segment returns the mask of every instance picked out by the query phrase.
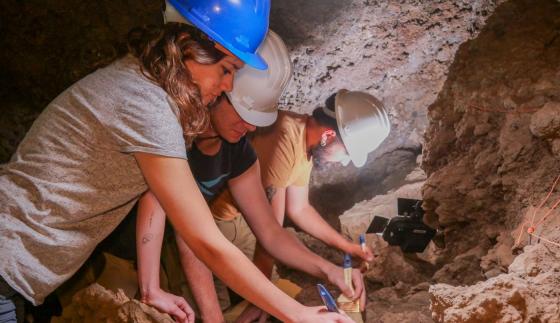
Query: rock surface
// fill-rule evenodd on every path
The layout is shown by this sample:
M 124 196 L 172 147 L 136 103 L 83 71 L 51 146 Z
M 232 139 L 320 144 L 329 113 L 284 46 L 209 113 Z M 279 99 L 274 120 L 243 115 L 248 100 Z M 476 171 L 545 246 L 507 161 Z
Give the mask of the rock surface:
M 558 214 L 539 224 L 547 208 L 553 208 L 560 197 L 557 190 L 551 191 L 550 198 L 543 202 L 560 171 L 558 164 L 558 117 L 560 97 L 560 4 L 556 1 L 527 1 L 519 0 L 500 5 L 477 38 L 462 45 L 449 71 L 449 76 L 437 100 L 429 109 L 430 124 L 426 132 L 423 165 L 428 177 L 423 189 L 424 205 L 431 224 L 443 230 L 446 244 L 435 263 L 443 264 L 431 279 L 440 283 L 430 287 L 432 317 L 438 322 L 560 322 L 560 300 L 558 292 L 560 281 L 558 262 L 560 248 L 555 246 L 560 240 Z M 527 242 L 527 228 L 535 226 L 535 233 L 552 242 L 528 246 L 515 258 L 513 245 L 520 239 L 521 247 Z M 533 212 L 542 202 L 544 207 L 532 222 Z
M 106 289 L 98 284 L 93 284 L 74 295 L 72 305 L 64 309 L 62 317 L 53 318 L 52 323 L 59 323 L 82 322 L 86 323 L 103 322 L 126 323 L 132 322 L 137 323 L 171 323 L 175 322 L 169 315 L 160 313 L 155 309 L 136 300 L 132 300 L 126 296 L 122 290 L 115 292 Z
M 446 264 L 437 276 L 438 280 L 453 284 L 473 283 L 504 270 L 509 265 L 480 259 L 505 245 L 511 248 L 512 239 L 507 237 L 509 231 L 517 226 L 526 209 L 541 200 L 559 173 L 558 159 L 552 152 L 552 143 L 560 134 L 553 131 L 556 117 L 551 117 L 560 99 L 560 43 L 558 35 L 560 7 L 557 1 L 512 1 L 500 6 L 478 38 L 462 45 L 450 70 L 448 79 L 436 102 L 429 109 L 430 123 L 425 138 L 423 167 L 429 177 L 423 189 L 424 205 L 431 224 L 442 229 L 445 236 L 446 248 L 438 261 Z
M 516 258 L 513 248 L 522 226 L 547 194 L 559 172 L 557 152 L 559 144 L 558 107 L 560 91 L 560 5 L 555 1 L 511 1 L 498 7 L 478 37 L 461 45 L 450 69 L 448 78 L 438 98 L 429 109 L 430 124 L 426 132 L 422 166 L 428 176 L 422 190 L 428 222 L 443 233 L 445 248 L 429 250 L 430 256 L 419 257 L 425 262 L 411 262 L 394 250 L 384 250 L 384 242 L 376 237 L 367 237 L 374 249 L 385 256 L 365 275 L 374 288 L 386 287 L 369 292 L 370 301 L 380 295 L 387 300 L 383 305 L 374 301 L 368 305 L 368 311 L 375 311 L 377 317 L 383 317 L 389 308 L 402 308 L 403 297 L 393 298 L 386 295 L 399 294 L 422 296 L 411 287 L 414 283 L 432 284 L 430 290 L 432 318 L 439 322 L 555 322 L 560 320 L 558 289 L 560 281 L 558 265 L 559 248 L 543 242 L 536 246 L 529 246 Z M 358 203 L 340 217 L 345 234 L 354 236 L 366 227 L 375 212 L 392 212 L 388 206 L 375 204 L 388 196 L 378 196 L 373 199 Z M 560 231 L 553 220 L 537 226 L 536 233 L 559 243 Z M 538 214 L 537 220 L 560 198 L 556 189 Z M 420 304 L 409 312 L 419 311 L 419 320 L 426 319 L 427 303 Z M 527 240 L 525 233 L 521 240 L 521 248 Z M 396 269 L 402 270 L 403 275 L 395 274 Z M 396 264 L 408 265 L 400 268 Z
M 538 244 L 526 246 L 521 255 L 517 257 L 509 267 L 507 274 L 502 274 L 471 286 L 464 286 L 456 287 L 445 284 L 438 284 L 430 287 L 432 318 L 437 322 L 560 322 L 560 256 L 560 247 L 542 241 Z M 546 235 L 556 241 L 560 242 L 560 218 L 556 218 L 555 223 L 547 223 L 549 229 Z
M 420 152 L 423 134 L 428 123 L 427 108 L 436 98 L 447 76 L 448 69 L 460 44 L 469 39 L 476 37 L 486 20 L 503 0 L 437 1 L 417 1 L 311 0 L 305 1 L 283 0 L 272 1 L 271 28 L 279 33 L 287 42 L 294 65 L 294 76 L 281 103 L 281 108 L 305 113 L 309 113 L 337 90 L 343 88 L 365 91 L 378 97 L 386 106 L 390 114 L 392 129 L 388 139 L 374 152 L 369 155 L 368 164 L 362 168 L 333 166 L 314 171 L 312 183 L 314 190 L 311 195 L 313 203 L 321 207 L 321 201 L 333 201 L 332 197 L 345 194 L 345 199 L 340 201 L 346 208 L 337 207 L 336 202 L 319 209 L 325 214 L 335 217 L 356 203 L 386 192 L 389 188 L 398 186 L 386 186 L 381 183 L 395 171 L 404 176 L 414 168 L 412 163 Z M 402 158 L 407 152 L 412 153 L 408 159 Z M 378 177 L 388 170 L 383 177 Z

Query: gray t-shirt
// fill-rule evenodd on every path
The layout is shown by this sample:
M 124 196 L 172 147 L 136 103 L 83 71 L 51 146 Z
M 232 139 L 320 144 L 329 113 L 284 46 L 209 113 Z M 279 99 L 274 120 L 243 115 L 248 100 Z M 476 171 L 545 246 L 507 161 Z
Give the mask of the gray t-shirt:
M 163 89 L 142 75 L 136 58 L 128 56 L 104 68 L 100 69 L 74 84 L 55 99 L 37 119 L 8 163 L 0 166 L 0 275 L 19 293 L 36 305 L 42 303 L 45 297 L 77 271 L 94 249 L 123 219 L 143 192 L 147 191 L 147 185 L 131 152 L 143 152 L 170 157 L 186 159 L 186 151 L 183 133 L 176 114 L 176 106 Z

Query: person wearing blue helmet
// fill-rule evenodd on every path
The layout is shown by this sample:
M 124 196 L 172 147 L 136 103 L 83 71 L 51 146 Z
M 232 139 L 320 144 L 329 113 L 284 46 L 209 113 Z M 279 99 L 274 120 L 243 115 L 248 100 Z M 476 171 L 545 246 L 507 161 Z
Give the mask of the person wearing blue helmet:
M 265 38 L 268 30 L 269 24 L 270 0 L 166 0 L 166 6 L 164 16 L 167 22 L 182 22 L 186 19 L 216 42 L 250 66 L 262 70 L 267 69 L 267 62 L 256 52 Z
M 282 320 L 290 322 L 348 322 L 346 318 L 337 314 L 319 314 L 320 308 L 305 307 L 280 291 L 236 248 L 221 235 L 193 177 L 187 161 L 187 148 L 209 122 L 208 107 L 224 92 L 231 91 L 233 75 L 244 64 L 224 46 L 220 47 L 195 28 L 177 24 L 168 24 L 155 30 L 137 29 L 130 33 L 130 54 L 76 82 L 52 101 L 37 119 L 8 163 L 0 167 L 0 309 L 3 319 L 15 321 L 22 297 L 36 305 L 76 272 L 95 248 L 123 219 L 141 195 L 149 189 L 159 201 L 176 230 L 198 257 L 239 294 Z M 176 300 L 177 306 L 186 307 L 186 303 Z M 193 321 L 193 317 L 182 317 L 183 321 Z

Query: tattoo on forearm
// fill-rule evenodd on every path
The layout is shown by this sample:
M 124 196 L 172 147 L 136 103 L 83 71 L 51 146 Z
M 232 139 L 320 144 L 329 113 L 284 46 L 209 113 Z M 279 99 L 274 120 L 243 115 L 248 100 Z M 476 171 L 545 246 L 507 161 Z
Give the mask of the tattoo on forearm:
M 152 221 L 154 214 L 154 212 L 151 212 L 149 220 L 149 227 L 153 226 L 152 225 Z
M 152 233 L 149 233 L 145 234 L 142 238 L 142 244 L 145 244 L 149 242 L 153 239 L 153 235 Z
M 269 202 L 272 202 L 272 199 L 276 192 L 276 188 L 274 186 L 270 186 L 265 189 L 265 191 L 266 195 Z

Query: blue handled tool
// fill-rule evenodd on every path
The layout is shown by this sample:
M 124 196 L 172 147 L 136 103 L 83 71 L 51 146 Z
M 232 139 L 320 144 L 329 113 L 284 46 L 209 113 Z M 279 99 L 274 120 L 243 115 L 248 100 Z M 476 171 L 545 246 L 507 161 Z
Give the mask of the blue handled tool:
M 317 289 L 322 300 L 324 304 L 329 312 L 334 312 L 338 313 L 339 312 L 338 308 L 334 299 L 327 289 L 321 284 L 317 284 Z
M 359 235 L 359 241 L 361 248 L 361 249 L 365 254 L 367 249 L 366 242 L 366 238 L 364 233 L 363 233 Z M 369 270 L 369 264 L 366 260 L 363 264 L 365 264 L 365 269 L 366 271 Z

